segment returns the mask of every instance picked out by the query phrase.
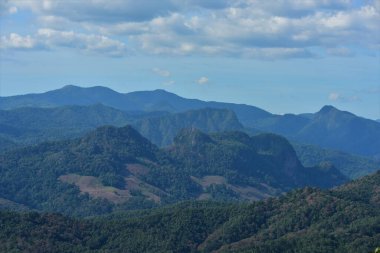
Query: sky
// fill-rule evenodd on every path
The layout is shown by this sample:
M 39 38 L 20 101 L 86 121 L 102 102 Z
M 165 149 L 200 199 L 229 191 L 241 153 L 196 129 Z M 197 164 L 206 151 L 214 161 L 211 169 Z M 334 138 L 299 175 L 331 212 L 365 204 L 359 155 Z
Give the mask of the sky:
M 30 93 L 38 93 L 60 88 L 70 84 L 84 87 L 105 86 L 120 92 L 144 90 L 164 89 L 184 97 L 207 100 L 251 104 L 276 114 L 316 112 L 326 103 L 371 119 L 380 119 L 380 0 L 170 0 L 0 0 L 0 97 Z

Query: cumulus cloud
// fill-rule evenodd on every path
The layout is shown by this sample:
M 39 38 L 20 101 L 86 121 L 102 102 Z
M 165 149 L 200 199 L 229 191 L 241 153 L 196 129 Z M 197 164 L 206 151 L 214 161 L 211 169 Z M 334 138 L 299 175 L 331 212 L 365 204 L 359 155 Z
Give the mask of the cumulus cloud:
M 49 29 L 39 29 L 36 34 L 23 36 L 12 32 L 9 36 L 1 36 L 1 49 L 33 50 L 40 49 L 53 49 L 61 47 L 77 49 L 87 53 L 94 53 L 103 54 L 108 56 L 117 57 L 125 55 L 126 51 L 126 45 L 122 42 L 111 39 L 105 36 L 99 35 L 76 33 L 72 31 L 60 31 Z
M 153 72 L 160 76 L 165 77 L 169 77 L 171 75 L 170 71 L 162 69 L 156 67 L 152 69 Z
M 203 76 L 204 77 L 200 77 L 196 82 L 199 84 L 204 85 L 202 84 L 206 84 L 210 81 L 209 80 L 207 77 Z
M 14 3 L 16 8 L 23 9 L 28 8 L 34 12 L 45 27 L 63 32 L 79 30 L 82 35 L 70 40 L 88 41 L 91 48 L 101 46 L 86 37 L 103 38 L 102 44 L 107 44 L 111 48 L 117 48 L 112 55 L 124 46 L 117 43 L 113 37 L 124 38 L 135 49 L 147 54 L 228 56 L 264 59 L 273 59 L 319 57 L 322 51 L 326 56 L 355 56 L 354 47 L 372 51 L 380 49 L 380 0 L 367 1 L 358 7 L 350 0 L 278 0 L 274 1 L 260 0 L 164 0 L 160 1 L 142 0 L 116 0 L 112 1 L 100 0 L 64 1 L 42 0 L 24 0 Z M 67 40 L 68 34 L 62 33 L 55 36 L 62 36 Z M 76 41 L 76 48 L 86 48 Z
M 114 23 L 122 21 L 140 21 L 149 20 L 155 17 L 164 15 L 177 10 L 177 5 L 175 1 L 169 0 L 152 1 L 150 0 L 111 0 L 82 0 L 78 1 L 74 0 L 63 1 L 59 0 L 24 0 L 17 3 L 20 7 L 29 8 L 38 13 L 45 15 L 50 15 L 62 17 L 75 21 L 82 22 L 109 23 Z
M 26 50 L 32 50 L 39 49 L 43 48 L 43 45 L 29 35 L 25 36 L 22 36 L 16 33 L 12 33 L 7 36 L 3 36 L 1 37 L 1 41 L 0 48 L 5 49 Z

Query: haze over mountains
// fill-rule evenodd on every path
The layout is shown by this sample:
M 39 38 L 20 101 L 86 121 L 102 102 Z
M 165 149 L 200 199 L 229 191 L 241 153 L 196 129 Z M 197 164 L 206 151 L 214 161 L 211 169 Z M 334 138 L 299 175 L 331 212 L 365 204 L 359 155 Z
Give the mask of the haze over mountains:
M 254 106 L 228 103 L 212 102 L 183 98 L 163 90 L 133 92 L 125 94 L 118 93 L 110 89 L 103 87 L 82 88 L 69 85 L 61 89 L 39 94 L 33 94 L 0 98 L 0 108 L 8 110 L 23 107 L 53 107 L 67 105 L 88 105 L 101 104 L 118 109 L 124 112 L 180 112 L 205 108 L 214 108 L 231 110 L 236 114 L 237 118 L 245 128 L 253 128 L 261 131 L 278 133 L 285 136 L 291 140 L 302 143 L 318 145 L 322 147 L 336 149 L 357 154 L 376 157 L 380 155 L 380 124 L 375 121 L 362 118 L 348 112 L 341 111 L 331 106 L 325 106 L 319 112 L 296 115 L 292 114 L 278 115 L 272 114 Z

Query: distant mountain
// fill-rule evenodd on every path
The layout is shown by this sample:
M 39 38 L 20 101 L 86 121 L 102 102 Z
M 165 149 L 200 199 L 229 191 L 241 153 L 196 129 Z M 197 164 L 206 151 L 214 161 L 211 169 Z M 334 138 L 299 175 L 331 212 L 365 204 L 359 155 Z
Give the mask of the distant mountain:
M 106 213 L 119 209 L 125 209 L 147 207 L 189 199 L 256 200 L 277 195 L 295 188 L 306 186 L 316 186 L 326 188 L 339 185 L 348 179 L 332 166 L 324 164 L 319 167 L 303 167 L 290 144 L 284 138 L 271 134 L 267 134 L 251 137 L 241 132 L 229 132 L 209 135 L 194 129 L 183 130 L 175 139 L 174 144 L 166 149 L 159 149 L 128 125 L 122 128 L 102 127 L 79 139 L 58 142 L 44 143 L 36 146 L 13 150 L 0 155 L 0 197 L 22 204 L 34 209 L 77 215 L 88 215 Z
M 0 145 L 0 151 L 14 147 L 16 142 L 20 145 L 36 144 L 44 141 L 48 141 L 79 137 L 96 128 L 104 125 L 123 126 L 127 124 L 131 124 L 145 136 L 157 145 L 162 146 L 171 144 L 176 134 L 183 128 L 195 127 L 206 132 L 215 132 L 231 130 L 243 130 L 242 126 L 233 112 L 225 109 L 214 109 L 208 108 L 197 110 L 193 110 L 182 113 L 154 112 L 127 112 L 119 110 L 99 104 L 87 106 L 65 106 L 50 108 L 27 107 L 10 110 L 0 110 Z
M 258 119 L 270 116 L 271 114 L 257 107 L 248 105 L 216 102 L 207 102 L 195 99 L 189 99 L 183 98 L 163 90 L 145 91 L 141 91 L 124 94 L 116 92 L 108 88 L 98 86 L 89 88 L 83 88 L 71 85 L 59 89 L 40 94 L 31 94 L 7 97 L 0 97 L 0 109 L 11 109 L 23 107 L 53 107 L 67 105 L 91 105 L 100 103 L 124 111 L 157 111 L 180 112 L 205 108 L 211 108 L 228 109 L 234 111 L 243 124 L 250 123 Z
M 292 114 L 275 115 L 254 106 L 239 104 L 215 102 L 207 102 L 195 99 L 187 99 L 162 90 L 132 92 L 125 95 L 104 87 L 83 88 L 75 86 L 66 86 L 60 89 L 40 94 L 30 94 L 26 95 L 0 98 L 0 109 L 10 109 L 28 106 L 45 107 L 53 107 L 65 105 L 92 105 L 100 103 L 119 110 L 132 112 L 141 111 L 147 112 L 158 111 L 164 111 L 175 113 L 208 108 L 225 109 L 233 111 L 244 127 L 283 135 L 296 142 L 316 145 L 326 148 L 336 149 L 351 153 L 369 156 L 380 156 L 380 125 L 375 121 L 362 118 L 348 112 L 341 111 L 331 106 L 325 106 L 319 112 L 296 115 Z M 160 136 L 154 141 L 160 144 Z M 169 143 L 165 139 L 164 144 Z
M 0 97 L 0 108 L 8 110 L 23 107 L 54 107 L 68 105 L 92 105 L 101 103 L 102 104 L 116 108 L 130 108 L 127 110 L 132 110 L 136 111 L 134 105 L 126 100 L 124 95 L 116 92 L 108 88 L 99 86 L 88 88 L 82 88 L 72 85 L 68 85 L 60 89 L 38 94 L 31 94 L 6 97 Z
M 79 136 L 102 125 L 109 125 L 122 126 L 141 116 L 117 110 L 99 104 L 90 106 L 67 106 L 51 108 L 42 108 L 28 107 L 11 110 L 0 110 L 0 135 L 21 145 L 34 144 L 49 140 L 57 140 Z
M 243 126 L 238 120 L 234 112 L 223 109 L 215 109 L 205 108 L 207 109 L 192 110 L 181 113 L 173 114 L 169 114 L 157 117 L 151 117 L 136 121 L 132 125 L 145 137 L 158 146 L 166 146 L 172 144 L 175 136 L 177 135 L 179 131 L 185 128 L 196 128 L 207 133 L 216 132 L 221 132 L 235 130 L 243 130 Z
M 89 252 L 93 253 L 108 252 L 217 252 L 246 252 L 259 253 L 282 252 L 286 253 L 297 252 L 374 252 L 379 245 L 380 203 L 378 191 L 380 184 L 380 172 L 330 191 L 324 191 L 308 188 L 291 192 L 280 198 L 257 202 L 251 204 L 239 203 L 187 202 L 157 209 L 135 212 L 121 213 L 105 217 L 78 220 L 54 214 L 0 212 L 0 223 L 3 227 L 0 231 L 0 250 L 4 252 L 12 252 L 17 250 L 31 252 Z
M 277 133 L 285 136 L 291 140 L 301 143 L 313 144 L 322 147 L 340 150 L 347 152 L 352 153 L 370 156 L 376 156 L 380 154 L 380 125 L 375 121 L 359 117 L 351 113 L 339 110 L 331 106 L 325 106 L 318 112 L 312 115 L 308 114 L 298 115 L 287 114 L 282 116 L 273 116 L 266 119 L 260 120 L 254 125 L 257 129 Z

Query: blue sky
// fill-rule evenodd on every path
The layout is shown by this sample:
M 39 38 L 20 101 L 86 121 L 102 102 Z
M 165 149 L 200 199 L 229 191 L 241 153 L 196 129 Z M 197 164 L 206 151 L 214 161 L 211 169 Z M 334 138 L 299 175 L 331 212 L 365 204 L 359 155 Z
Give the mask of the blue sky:
M 185 97 L 250 104 L 255 105 L 274 113 L 291 113 L 314 112 L 326 104 L 331 104 L 343 110 L 347 110 L 362 116 L 375 119 L 380 117 L 380 1 L 322 0 L 163 0 L 159 1 L 153 0 L 81 0 L 6 0 L 0 2 L 0 95 L 5 96 L 46 91 L 70 84 L 85 86 L 103 85 L 121 92 L 140 90 L 165 89 Z

